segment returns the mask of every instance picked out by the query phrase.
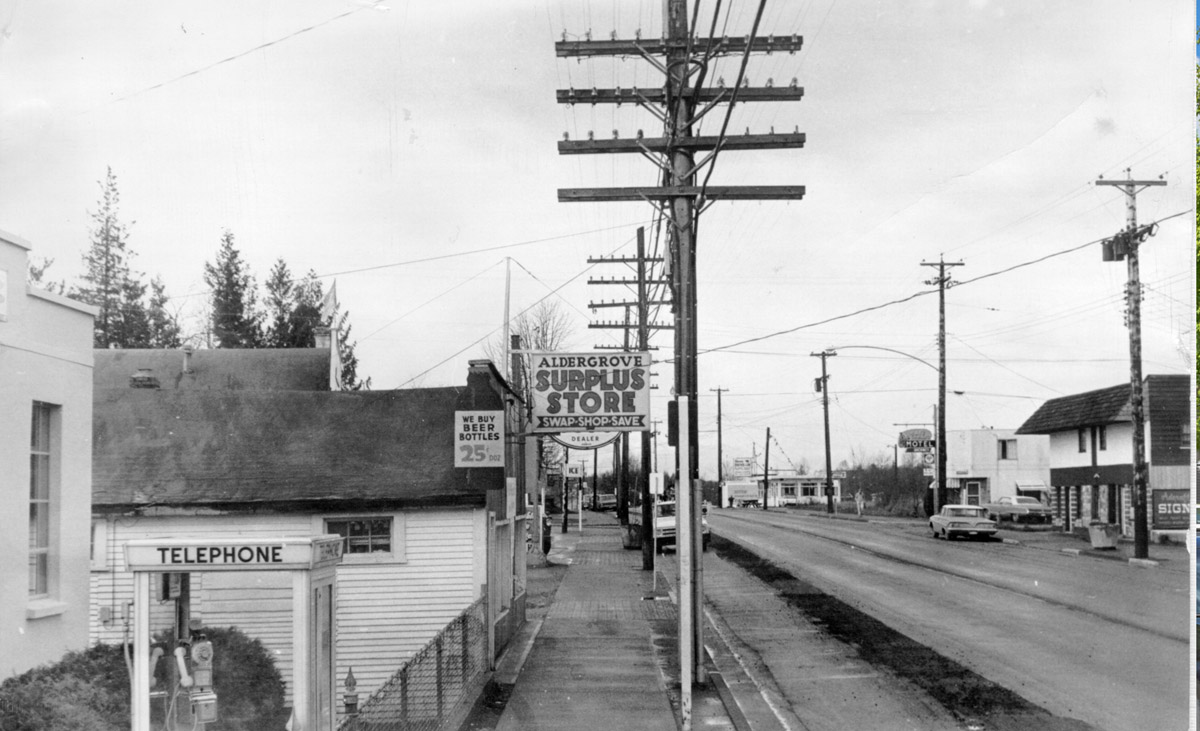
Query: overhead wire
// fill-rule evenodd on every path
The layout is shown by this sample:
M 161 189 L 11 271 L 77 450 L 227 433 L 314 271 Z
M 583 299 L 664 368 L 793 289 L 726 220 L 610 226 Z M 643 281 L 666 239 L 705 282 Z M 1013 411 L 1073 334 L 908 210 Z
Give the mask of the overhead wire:
M 811 328 L 911 301 L 918 298 L 936 293 L 937 289 L 914 293 L 910 295 L 835 316 L 735 342 L 722 346 L 703 350 L 698 354 L 704 354 L 726 350 L 750 343 L 769 339 Z M 988 279 L 1084 249 L 1106 240 L 1102 238 L 1092 240 L 1080 245 L 1061 250 L 972 278 L 957 282 L 956 287 Z M 1159 219 L 1154 223 L 1160 223 L 1192 212 L 1183 211 Z

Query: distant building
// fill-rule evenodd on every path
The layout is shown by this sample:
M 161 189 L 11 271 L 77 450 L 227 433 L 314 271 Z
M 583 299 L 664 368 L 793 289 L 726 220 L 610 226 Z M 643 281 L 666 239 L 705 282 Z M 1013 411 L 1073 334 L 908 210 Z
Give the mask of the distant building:
M 87 646 L 92 390 L 93 308 L 59 295 L 26 285 L 29 243 L 0 231 L 0 466 L 0 491 L 4 506 L 0 517 L 0 679 L 58 659 L 66 652 Z
M 826 504 L 827 500 L 825 493 L 826 479 L 823 474 L 803 475 L 793 471 L 782 471 L 777 473 L 773 471 L 768 481 L 767 506 L 772 507 L 791 505 Z M 750 477 L 727 481 L 721 485 L 721 507 L 730 507 L 729 499 L 733 498 L 735 507 L 748 503 L 762 505 L 763 493 L 763 482 L 762 475 L 751 475 Z M 840 477 L 834 477 L 832 481 L 834 493 L 833 498 L 835 503 L 842 499 Z
M 1050 461 L 1048 436 L 1019 434 L 1014 429 L 987 429 L 947 431 L 947 495 L 944 502 L 977 505 L 986 504 L 1004 496 L 1031 496 L 1045 503 L 1049 498 Z
M 472 361 L 465 386 L 387 391 L 330 392 L 327 373 L 330 351 L 316 350 L 96 351 L 94 514 L 99 547 L 92 577 L 92 638 L 104 642 L 125 641 L 124 609 L 131 595 L 132 575 L 124 569 L 122 545 L 133 538 L 343 535 L 346 555 L 337 570 L 337 650 L 339 683 L 352 668 L 364 699 L 489 587 L 498 649 L 524 620 L 525 498 L 518 494 L 516 440 L 510 440 L 504 468 L 466 469 L 454 467 L 455 411 L 477 410 L 504 412 L 509 436 L 519 432 L 520 403 L 489 361 Z M 262 640 L 273 653 L 286 679 L 291 673 L 289 579 L 268 573 L 192 573 L 192 617 L 210 626 L 236 625 Z M 154 629 L 171 627 L 171 606 L 159 605 L 151 616 Z
M 1101 521 L 1119 523 L 1123 534 L 1133 535 L 1132 483 L 1133 479 L 1132 449 L 1133 431 L 1130 385 L 1124 384 L 1058 398 L 1046 402 L 1015 432 L 1019 435 L 1040 434 L 1049 436 L 1051 497 L 1058 519 L 1066 530 L 1085 524 L 1096 514 Z M 1150 375 L 1143 380 L 1148 497 L 1148 507 L 1153 504 L 1155 491 L 1190 491 L 1192 467 L 1191 387 L 1188 375 Z

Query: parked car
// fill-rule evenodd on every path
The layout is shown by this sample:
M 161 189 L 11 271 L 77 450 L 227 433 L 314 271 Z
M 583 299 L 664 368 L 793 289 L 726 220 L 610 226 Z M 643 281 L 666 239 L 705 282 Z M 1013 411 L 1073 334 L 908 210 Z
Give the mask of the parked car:
M 987 538 L 993 536 L 997 530 L 997 523 L 987 518 L 987 510 L 983 506 L 953 504 L 943 506 L 940 512 L 930 518 L 929 525 L 934 537 L 941 537 L 948 540 L 958 536 Z
M 674 546 L 676 542 L 676 503 L 672 501 L 656 502 L 654 508 L 654 527 L 656 550 L 660 552 L 664 546 Z M 707 550 L 711 539 L 710 529 L 706 518 L 702 516 L 702 550 Z M 703 513 L 707 514 L 707 504 L 702 508 Z
M 594 509 L 598 511 L 602 511 L 615 510 L 617 505 L 617 496 L 614 494 L 598 494 L 596 498 L 596 503 Z
M 1053 509 L 1034 498 L 1022 496 L 1002 496 L 995 501 L 984 506 L 990 518 L 1000 521 L 1009 520 L 1015 523 L 1022 522 L 1047 524 L 1053 522 Z

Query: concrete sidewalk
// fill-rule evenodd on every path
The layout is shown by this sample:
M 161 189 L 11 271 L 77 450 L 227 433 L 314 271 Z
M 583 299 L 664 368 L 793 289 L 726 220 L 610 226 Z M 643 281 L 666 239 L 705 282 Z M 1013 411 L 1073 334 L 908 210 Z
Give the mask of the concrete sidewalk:
M 513 683 L 511 695 L 496 727 L 497 731 L 522 731 L 588 729 L 634 729 L 650 731 L 675 731 L 678 726 L 678 688 L 677 612 L 661 577 L 655 592 L 651 573 L 642 569 L 640 551 L 622 549 L 620 526 L 612 514 L 587 512 L 581 535 L 574 515 L 566 535 L 555 524 L 549 561 L 570 566 L 540 626 L 530 629 L 523 642 L 514 642 L 501 661 L 496 674 L 505 674 Z M 694 693 L 692 727 L 710 729 L 748 728 L 733 721 L 741 716 L 735 706 L 732 716 L 726 709 L 717 682 Z

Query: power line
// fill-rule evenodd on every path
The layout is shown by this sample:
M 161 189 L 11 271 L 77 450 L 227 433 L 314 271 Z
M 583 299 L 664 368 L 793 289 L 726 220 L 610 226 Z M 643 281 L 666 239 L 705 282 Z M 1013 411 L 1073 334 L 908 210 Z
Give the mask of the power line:
M 320 279 L 417 264 L 495 251 L 604 232 L 632 226 L 644 225 L 646 222 L 632 222 L 602 228 L 576 232 L 476 249 L 423 258 L 340 271 L 324 273 L 315 275 L 314 279 Z M 211 290 L 200 291 L 168 297 L 167 300 L 182 299 L 197 296 L 211 294 Z
M 378 7 L 381 0 L 377 0 L 370 5 L 362 6 L 295 31 L 285 36 L 272 40 L 231 56 L 173 78 L 133 92 L 113 100 L 108 103 L 117 103 L 125 101 L 145 93 L 156 90 L 202 73 L 222 65 L 242 58 L 328 24 L 368 9 L 387 9 Z
M 924 296 L 934 294 L 939 290 L 926 290 L 904 297 L 821 320 L 712 348 L 700 351 L 699 354 L 705 354 L 727 350 L 743 345 L 773 338 L 826 324 L 911 301 Z M 1056 252 L 956 283 L 956 286 L 961 286 L 997 276 L 1081 250 L 1106 240 L 1107 237 L 1089 241 L 1083 244 Z M 1160 223 L 1181 216 L 1190 214 L 1192 211 L 1182 211 L 1162 218 L 1154 223 Z

